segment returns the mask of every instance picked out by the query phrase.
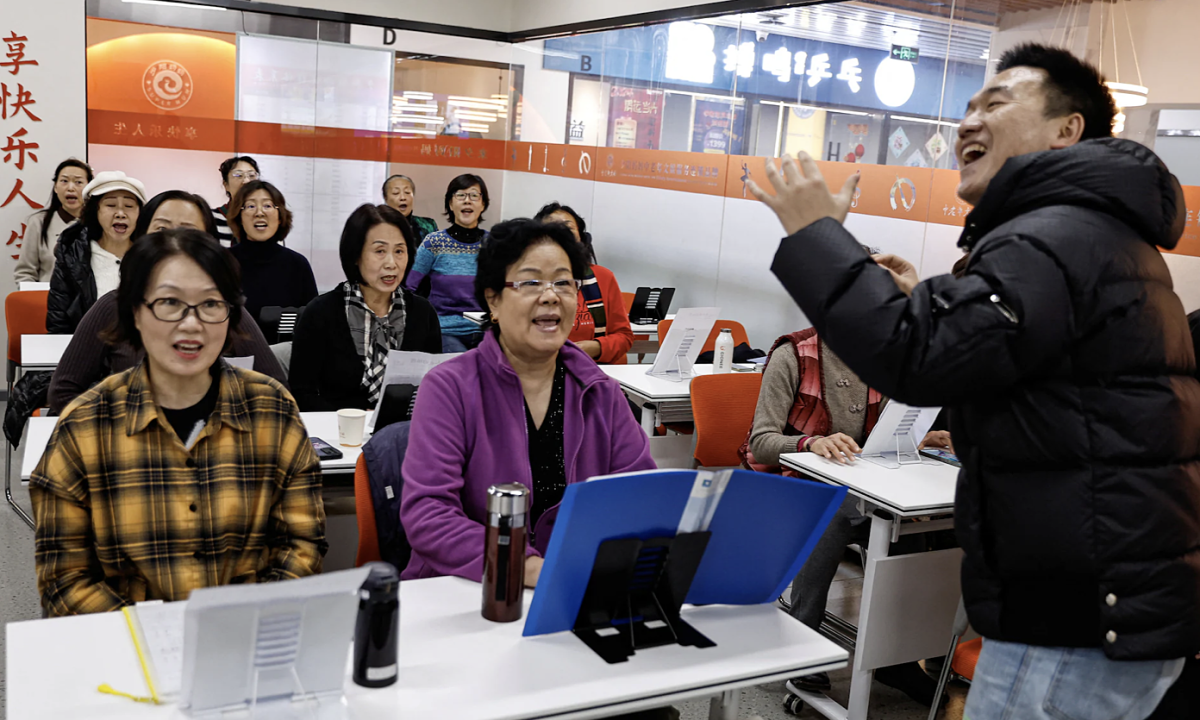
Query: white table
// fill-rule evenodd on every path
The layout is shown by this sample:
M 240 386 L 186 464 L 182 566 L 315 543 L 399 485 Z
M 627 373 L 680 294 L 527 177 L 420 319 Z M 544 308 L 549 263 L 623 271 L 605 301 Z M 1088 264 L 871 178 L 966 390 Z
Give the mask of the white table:
M 318 437 L 342 451 L 343 455 L 342 459 L 321 461 L 321 468 L 323 475 L 352 474 L 362 449 L 342 446 L 338 444 L 337 418 L 335 412 L 306 412 L 301 414 L 310 436 Z M 58 419 L 57 417 L 35 417 L 30 419 L 24 445 L 24 453 L 22 458 L 21 479 L 27 481 L 39 462 Z
M 642 408 L 642 428 L 653 438 L 655 427 L 666 422 L 688 422 L 692 420 L 690 397 L 690 378 L 677 382 L 647 375 L 650 365 L 600 365 L 601 370 L 618 381 L 628 398 L 636 405 Z M 712 364 L 702 365 L 694 365 L 694 375 L 706 375 L 712 373 Z
M 34 334 L 21 336 L 21 360 L 20 365 L 23 372 L 52 370 L 55 369 L 72 338 L 71 334 Z
M 859 501 L 860 510 L 872 520 L 867 554 L 848 709 L 823 695 L 800 693 L 806 703 L 831 720 L 866 720 L 874 669 L 944 654 L 952 634 L 953 622 L 961 594 L 959 580 L 962 551 L 953 549 L 889 557 L 890 545 L 902 535 L 927 533 L 951 528 L 958 469 L 934 459 L 890 469 L 862 460 L 845 465 L 808 453 L 781 454 L 780 463 L 809 479 L 846 487 Z
M 18 288 L 20 292 L 33 291 L 48 291 L 50 288 L 50 282 L 23 281 L 18 284 Z
M 569 632 L 523 639 L 523 622 L 496 625 L 480 617 L 480 585 L 456 577 L 401 583 L 399 680 L 383 689 L 360 688 L 347 677 L 344 716 L 362 720 L 403 718 L 407 720 L 517 720 L 528 717 L 573 720 L 603 717 L 667 705 L 694 698 L 724 694 L 729 701 L 712 716 L 736 718 L 736 691 L 740 688 L 845 666 L 848 653 L 772 606 L 710 606 L 684 609 L 684 618 L 717 644 L 712 648 L 661 647 L 640 651 L 626 663 L 608 665 Z M 187 718 L 174 705 L 152 706 L 96 692 L 102 682 L 130 694 L 147 695 L 126 623 L 119 613 L 9 623 L 7 627 L 7 710 L 9 718 Z

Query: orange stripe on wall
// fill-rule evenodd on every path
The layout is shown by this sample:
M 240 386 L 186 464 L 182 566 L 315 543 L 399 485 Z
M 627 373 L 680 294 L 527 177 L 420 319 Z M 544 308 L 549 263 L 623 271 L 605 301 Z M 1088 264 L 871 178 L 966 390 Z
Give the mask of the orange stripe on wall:
M 89 109 L 88 139 L 90 143 L 287 156 L 494 169 L 735 198 L 750 198 L 744 181 L 751 178 L 761 187 L 773 193 L 765 171 L 767 159 L 761 157 L 599 147 L 447 137 L 414 138 L 383 132 L 225 120 Z M 953 171 L 821 161 L 817 165 L 828 186 L 836 192 L 854 171 L 862 174 L 852 213 L 962 227 L 971 207 L 956 196 L 959 172 Z M 1185 233 L 1174 254 L 1200 257 L 1200 209 L 1189 213 Z M 1200 187 L 1184 187 L 1188 207 L 1200 208 Z

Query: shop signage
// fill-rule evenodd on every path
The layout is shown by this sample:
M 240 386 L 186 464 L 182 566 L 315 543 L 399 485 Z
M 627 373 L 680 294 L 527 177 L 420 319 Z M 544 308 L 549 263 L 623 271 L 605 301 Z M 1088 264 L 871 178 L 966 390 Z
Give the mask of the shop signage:
M 972 94 L 983 84 L 986 68 L 983 63 L 946 62 L 932 57 L 918 65 L 919 50 L 910 46 L 897 46 L 891 51 L 768 34 L 761 41 L 749 40 L 738 29 L 693 22 L 679 22 L 664 26 L 651 26 L 546 40 L 543 66 L 547 69 L 584 73 L 615 82 L 627 80 L 700 89 L 730 95 L 763 97 L 820 106 L 887 111 L 893 109 L 918 116 L 958 118 Z M 904 50 L 905 60 L 893 59 L 893 52 Z M 942 94 L 944 77 L 952 79 L 945 82 L 944 111 Z

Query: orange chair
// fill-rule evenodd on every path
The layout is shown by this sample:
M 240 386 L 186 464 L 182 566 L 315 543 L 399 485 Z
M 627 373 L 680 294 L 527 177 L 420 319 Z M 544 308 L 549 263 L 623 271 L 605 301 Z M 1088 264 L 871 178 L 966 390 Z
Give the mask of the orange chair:
M 382 560 L 379 547 L 374 508 L 371 493 L 370 483 L 364 456 L 360 455 L 356 463 L 354 481 L 355 502 L 358 533 L 358 545 L 355 563 L 357 568 L 369 562 Z
M 761 373 L 730 373 L 718 375 L 701 375 L 693 378 L 690 385 L 691 402 L 695 428 L 694 460 L 699 467 L 733 467 L 741 464 L 738 452 L 752 425 L 762 379 Z
M 715 343 L 722 329 L 727 328 L 731 329 L 733 338 L 734 346 L 744 343 L 750 345 L 748 336 L 743 325 L 737 321 L 717 319 L 700 353 L 714 351 Z M 658 335 L 660 343 L 665 339 L 673 320 L 663 320 L 658 322 Z
M 48 291 L 17 291 L 9 294 L 5 300 L 5 310 L 8 339 L 7 387 L 9 399 L 11 398 L 16 377 L 16 372 L 21 360 L 21 340 L 23 335 L 47 334 L 46 319 L 48 299 Z M 16 503 L 11 491 L 12 459 L 13 446 L 6 442 L 5 496 L 8 503 L 27 525 L 34 527 L 33 518 Z
M 10 293 L 5 300 L 5 310 L 8 339 L 8 370 L 7 375 L 9 395 L 16 379 L 16 368 L 20 365 L 21 351 L 21 339 L 22 335 L 47 334 L 46 321 L 48 298 L 48 291 L 21 291 Z

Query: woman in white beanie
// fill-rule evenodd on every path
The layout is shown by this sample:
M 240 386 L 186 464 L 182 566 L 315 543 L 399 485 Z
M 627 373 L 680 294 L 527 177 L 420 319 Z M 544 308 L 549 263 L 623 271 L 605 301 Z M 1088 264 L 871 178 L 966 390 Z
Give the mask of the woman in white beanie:
M 63 232 L 55 252 L 55 266 L 51 279 L 46 323 L 48 332 L 54 334 L 72 334 L 83 316 L 99 296 L 116 289 L 119 282 L 120 261 L 130 246 L 132 234 L 141 208 L 146 203 L 146 191 L 141 182 L 118 171 L 99 172 L 84 189 L 84 207 L 80 221 Z

